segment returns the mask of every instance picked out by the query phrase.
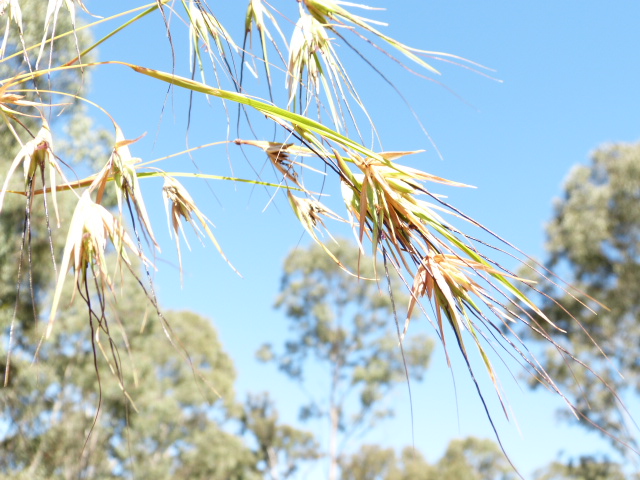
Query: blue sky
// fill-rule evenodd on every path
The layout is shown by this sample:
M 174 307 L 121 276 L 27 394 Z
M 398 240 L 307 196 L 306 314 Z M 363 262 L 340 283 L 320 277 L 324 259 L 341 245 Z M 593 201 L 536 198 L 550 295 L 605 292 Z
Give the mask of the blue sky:
M 369 5 L 388 8 L 385 12 L 366 12 L 365 16 L 389 22 L 384 32 L 411 46 L 459 55 L 494 69 L 493 80 L 456 66 L 439 64 L 442 85 L 417 77 L 375 55 L 393 81 L 417 111 L 441 155 L 421 131 L 398 96 L 361 63 L 354 62 L 351 73 L 371 112 L 387 150 L 427 150 L 409 161 L 427 172 L 477 186 L 472 190 L 447 190 L 448 201 L 534 257 L 543 258 L 544 224 L 551 216 L 553 198 L 560 194 L 563 180 L 574 164 L 587 162 L 589 152 L 605 142 L 636 142 L 640 136 L 640 63 L 638 59 L 640 2 L 553 1 L 529 2 L 497 1 L 374 1 Z M 270 203 L 270 193 L 261 188 L 212 181 L 209 188 L 198 181 L 184 181 L 216 227 L 215 234 L 243 278 L 237 277 L 220 259 L 212 245 L 202 248 L 194 238 L 191 242 L 193 253 L 183 252 L 185 279 L 181 289 L 174 249 L 167 232 L 160 200 L 152 214 L 163 252 L 158 257 L 157 286 L 162 303 L 170 308 L 195 310 L 212 318 L 238 370 L 237 392 L 270 390 L 285 420 L 294 422 L 302 394 L 273 368 L 255 362 L 253 353 L 263 342 L 280 342 L 286 332 L 284 318 L 271 308 L 278 290 L 282 261 L 291 248 L 309 243 L 282 194 Z M 94 71 L 91 97 L 108 110 L 121 125 L 128 139 L 145 135 L 131 150 L 146 161 L 184 149 L 188 98 L 184 92 L 167 93 L 167 87 L 117 66 L 104 66 Z M 509 380 L 508 375 L 502 377 L 517 422 L 505 423 L 495 403 L 492 410 L 508 454 L 525 477 L 536 468 L 554 459 L 561 450 L 571 454 L 604 452 L 608 446 L 595 435 L 557 421 L 554 411 L 561 403 L 551 395 L 531 392 Z M 431 461 L 438 459 L 451 438 L 469 435 L 494 437 L 464 369 L 454 364 L 457 394 L 441 352 L 436 353 L 429 373 L 422 385 L 413 385 L 415 444 Z M 171 70 L 171 49 L 163 31 L 162 20 L 155 16 L 101 46 L 100 60 L 125 60 L 158 69 Z M 197 95 L 188 139 L 192 146 L 227 139 L 225 113 L 216 101 Z M 221 146 L 194 155 L 199 168 L 207 173 L 230 175 L 252 175 L 236 146 Z M 393 399 L 399 414 L 366 439 L 399 447 L 412 443 L 406 388 L 400 388 Z M 244 17 L 245 2 L 210 2 L 213 10 L 240 43 Z M 188 76 L 186 30 L 174 19 L 176 72 Z M 140 2 L 86 2 L 93 13 L 105 16 Z M 168 170 L 192 170 L 190 159 L 186 157 L 161 165 Z M 147 196 L 159 195 L 160 182 L 148 181 Z M 272 2 L 294 15 L 295 1 Z M 259 170 L 264 159 L 251 153 L 251 160 Z M 284 90 L 284 79 L 273 87 Z M 289 24 L 282 25 L 289 37 Z

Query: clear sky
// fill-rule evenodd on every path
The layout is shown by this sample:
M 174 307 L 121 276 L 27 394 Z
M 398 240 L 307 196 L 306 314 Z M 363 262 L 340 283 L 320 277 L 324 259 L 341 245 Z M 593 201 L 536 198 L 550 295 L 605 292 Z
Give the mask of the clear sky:
M 553 198 L 561 193 L 562 182 L 574 164 L 587 162 L 589 152 L 605 142 L 634 142 L 640 138 L 640 61 L 638 57 L 640 3 L 631 0 L 611 2 L 566 0 L 533 2 L 495 1 L 376 0 L 368 4 L 388 9 L 383 12 L 366 12 L 365 16 L 388 22 L 384 32 L 413 47 L 456 54 L 491 68 L 493 80 L 453 65 L 437 64 L 443 74 L 436 83 L 415 76 L 373 54 L 418 113 L 441 155 L 424 135 L 399 97 L 362 63 L 353 59 L 351 74 L 369 108 L 386 150 L 427 150 L 410 163 L 428 172 L 477 186 L 475 190 L 447 190 L 448 201 L 534 257 L 543 258 L 544 223 L 551 217 Z M 283 316 L 271 308 L 278 289 L 282 261 L 291 248 L 309 243 L 282 194 L 270 203 L 271 192 L 255 187 L 210 181 L 210 189 L 197 182 L 185 182 L 216 227 L 215 233 L 229 258 L 244 277 L 240 279 L 221 261 L 212 245 L 202 248 L 194 238 L 191 253 L 183 252 L 185 279 L 181 289 L 174 249 L 167 233 L 159 195 L 161 182 L 149 181 L 147 196 L 157 195 L 152 216 L 164 251 L 158 257 L 157 285 L 161 302 L 169 308 L 196 310 L 212 319 L 238 369 L 238 393 L 270 391 L 284 419 L 293 423 L 302 394 L 272 367 L 256 363 L 253 352 L 264 342 L 280 343 L 286 331 Z M 167 96 L 167 87 L 119 67 L 103 66 L 94 72 L 91 97 L 108 110 L 121 125 L 128 139 L 147 133 L 131 150 L 147 161 L 185 148 L 187 95 L 177 91 Z M 507 452 L 525 477 L 563 452 L 570 455 L 604 452 L 608 446 L 595 435 L 558 421 L 554 411 L 561 403 L 550 394 L 532 393 L 510 381 L 507 375 L 502 378 L 516 421 L 502 422 L 499 407 L 492 410 Z M 415 445 L 434 462 L 452 438 L 469 435 L 494 437 L 462 365 L 454 365 L 456 391 L 440 350 L 423 384 L 413 386 Z M 171 70 L 172 53 L 159 16 L 144 21 L 144 29 L 124 33 L 100 47 L 100 60 L 127 60 L 148 67 Z M 227 139 L 226 114 L 218 102 L 196 94 L 189 138 L 191 146 Z M 236 146 L 221 146 L 194 155 L 201 171 L 223 175 L 242 175 L 252 175 L 245 159 Z M 398 447 L 412 443 L 406 388 L 396 392 L 397 417 L 372 433 L 368 440 Z M 242 38 L 245 4 L 235 2 L 208 2 L 239 43 Z M 173 19 L 177 74 L 188 75 L 188 35 L 177 18 Z M 114 0 L 86 2 L 92 12 L 104 16 L 143 2 Z M 193 169 L 188 156 L 159 166 L 168 170 Z M 272 1 L 290 15 L 296 13 L 296 1 Z M 256 169 L 263 168 L 263 158 L 250 152 Z M 291 26 L 283 20 L 283 28 L 289 37 Z M 278 80 L 273 89 L 284 89 L 284 81 Z M 233 124 L 228 138 L 237 136 Z

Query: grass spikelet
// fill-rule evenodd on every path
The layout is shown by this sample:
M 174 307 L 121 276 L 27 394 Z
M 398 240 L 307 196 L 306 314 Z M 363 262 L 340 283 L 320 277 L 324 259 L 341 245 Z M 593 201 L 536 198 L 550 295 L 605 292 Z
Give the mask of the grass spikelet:
M 271 75 L 271 69 L 268 55 L 267 44 L 267 39 L 271 42 L 279 53 L 280 52 L 274 38 L 265 22 L 265 18 L 269 19 L 281 38 L 285 45 L 286 41 L 284 34 L 281 30 L 275 18 L 267 8 L 262 0 L 250 0 L 245 19 L 245 44 L 247 36 L 251 42 L 254 28 L 258 31 L 261 47 L 261 52 L 269 88 L 272 84 Z M 243 49 L 243 57 L 244 55 L 244 47 Z
M 205 5 L 199 0 L 189 0 L 188 5 L 183 1 L 188 13 L 190 21 L 190 28 L 194 45 L 196 45 L 201 42 L 206 46 L 207 50 L 211 50 L 210 37 L 214 41 L 219 53 L 223 54 L 224 50 L 223 41 L 227 43 L 234 51 L 238 51 L 238 47 L 234 42 L 232 38 L 224 27 L 211 12 L 206 9 Z
M 276 142 L 245 140 L 238 139 L 234 142 L 239 145 L 245 144 L 254 146 L 262 149 L 267 155 L 274 166 L 283 176 L 286 179 L 301 187 L 298 172 L 294 169 L 294 165 L 302 167 L 311 168 L 301 163 L 292 160 L 290 155 L 301 156 L 307 157 L 316 155 L 310 149 L 289 143 L 287 144 Z
M 433 73 L 439 74 L 439 71 L 415 54 L 418 53 L 433 53 L 431 52 L 426 52 L 412 48 L 382 33 L 371 25 L 374 24 L 385 25 L 384 23 L 378 22 L 355 15 L 339 5 L 347 2 L 342 2 L 330 0 L 302 0 L 313 17 L 321 23 L 329 25 L 332 22 L 348 22 L 362 28 L 368 32 L 381 39 L 399 51 L 412 60 Z M 348 3 L 350 5 L 370 10 L 374 10 L 374 8 L 363 5 Z
M 344 129 L 346 122 L 344 108 L 353 119 L 347 98 L 351 96 L 366 114 L 366 110 L 356 91 L 345 69 L 342 65 L 329 37 L 327 26 L 313 16 L 301 11 L 290 42 L 286 84 L 289 94 L 288 108 L 294 107 L 304 114 L 311 99 L 314 98 L 318 106 L 322 105 L 324 100 L 330 113 L 333 124 L 337 130 Z M 307 93 L 306 98 L 298 98 L 297 93 L 302 85 Z M 323 98 L 321 92 L 325 93 Z
M 134 206 L 139 220 L 144 230 L 158 250 L 161 250 L 155 239 L 139 183 L 136 166 L 141 160 L 132 156 L 128 146 L 139 139 L 127 140 L 119 126 L 116 125 L 116 142 L 109 160 L 93 181 L 90 187 L 91 191 L 97 190 L 97 202 L 101 203 L 105 188 L 108 181 L 113 179 L 116 187 L 115 191 L 121 218 L 123 214 L 123 201 L 132 202 Z
M 7 171 L 4 183 L 0 192 L 0 212 L 2 209 L 4 200 L 11 178 L 20 164 L 23 165 L 25 185 L 25 194 L 30 197 L 35 186 L 34 178 L 39 168 L 42 173 L 47 168 L 49 172 L 49 179 L 56 218 L 59 226 L 60 225 L 56 192 L 56 174 L 61 176 L 64 180 L 64 175 L 53 152 L 53 138 L 47 121 L 43 118 L 42 121 L 42 126 L 34 138 L 24 144 L 16 155 Z
M 527 296 L 529 285 L 502 268 L 495 260 L 479 252 L 477 240 L 461 231 L 446 220 L 447 216 L 483 231 L 509 247 L 513 247 L 484 227 L 444 201 L 442 196 L 432 191 L 429 184 L 459 187 L 469 186 L 399 164 L 397 160 L 413 152 L 375 152 L 347 136 L 303 114 L 292 112 L 240 93 L 223 90 L 168 73 L 126 64 L 138 72 L 178 86 L 246 105 L 277 123 L 307 146 L 334 172 L 340 176 L 343 196 L 354 232 L 362 251 L 365 236 L 370 240 L 374 258 L 379 253 L 404 277 L 411 293 L 411 311 L 418 305 L 429 316 L 420 303 L 424 296 L 434 305 L 437 324 L 436 329 L 444 342 L 445 323 L 449 325 L 480 396 L 484 400 L 475 376 L 467 346 L 469 342 L 477 347 L 498 396 L 502 399 L 498 380 L 485 349 L 487 345 L 495 349 L 497 345 L 519 355 L 534 375 L 539 375 L 548 386 L 561 395 L 546 372 L 542 371 L 535 358 L 518 337 L 512 338 L 509 333 L 511 320 L 519 320 L 528 325 L 535 325 L 538 317 L 551 323 Z M 313 232 L 318 224 L 312 203 L 289 198 L 294 211 L 305 228 Z M 257 145 L 267 152 L 270 144 Z M 556 348 L 561 348 L 550 337 L 546 337 Z M 279 149 L 270 153 L 277 159 Z M 409 324 L 406 318 L 405 331 Z
M 71 219 L 62 260 L 54 294 L 48 323 L 44 338 L 48 339 L 52 330 L 66 274 L 71 267 L 74 271 L 75 291 L 88 283 L 87 274 L 89 270 L 96 279 L 96 284 L 102 294 L 107 290 L 112 288 L 112 282 L 107 267 L 105 253 L 108 241 L 113 245 L 120 259 L 130 265 L 126 250 L 127 248 L 147 264 L 151 262 L 140 252 L 120 221 L 105 208 L 91 200 L 91 190 L 86 190 L 79 199 Z
M 9 9 L 9 14 L 6 22 L 5 31 L 0 49 L 0 59 L 4 58 L 5 53 L 10 30 L 10 25 L 12 21 L 15 23 L 18 29 L 21 39 L 23 39 L 23 35 L 22 12 L 19 4 L 19 0 L 0 0 L 0 16 L 4 15 L 8 6 Z
M 215 69 L 214 51 L 216 51 L 224 63 L 228 74 L 233 75 L 225 51 L 225 43 L 232 51 L 237 52 L 239 49 L 228 32 L 218 20 L 208 9 L 206 3 L 201 0 L 182 0 L 182 3 L 187 13 L 189 20 L 189 29 L 190 51 L 195 53 L 198 59 L 201 75 L 204 82 L 205 80 L 204 67 L 199 45 L 203 45 L 205 50 L 209 56 L 212 64 Z M 212 40 L 216 48 L 212 48 L 211 40 Z
M 325 251 L 337 264 L 341 265 L 341 263 L 330 251 L 322 240 L 318 236 L 316 230 L 321 226 L 330 238 L 333 238 L 324 223 L 323 216 L 344 222 L 345 220 L 340 217 L 317 200 L 310 198 L 302 198 L 295 196 L 288 190 L 288 197 L 293 210 L 303 227 L 307 232 Z
M 302 12 L 296 24 L 289 46 L 289 54 L 286 84 L 289 94 L 288 106 L 292 105 L 296 97 L 297 90 L 302 83 L 305 71 L 308 79 L 307 88 L 318 94 L 320 90 L 320 80 L 322 69 L 317 52 L 325 50 L 329 44 L 329 38 L 323 26 L 312 16 Z
M 181 278 L 182 280 L 182 261 L 179 237 L 179 229 L 182 234 L 189 249 L 190 247 L 183 228 L 183 220 L 190 223 L 200 240 L 204 236 L 198 225 L 192 217 L 196 218 L 222 257 L 235 272 L 239 275 L 239 273 L 227 258 L 217 240 L 209 227 L 209 224 L 213 225 L 209 219 L 200 211 L 192 198 L 184 186 L 173 177 L 168 175 L 164 176 L 165 182 L 163 188 L 163 194 L 169 227 L 170 235 L 172 230 L 175 235 L 175 240 L 179 259 Z
M 37 69 L 46 45 L 50 42 L 50 46 L 53 50 L 53 45 L 55 34 L 56 24 L 57 24 L 59 12 L 63 4 L 65 5 L 69 13 L 73 30 L 75 33 L 76 23 L 76 2 L 85 12 L 89 13 L 82 0 L 48 0 L 47 9 L 45 17 L 44 30 L 43 37 L 36 63 L 36 69 Z M 49 35 L 49 42 L 47 42 L 47 38 Z

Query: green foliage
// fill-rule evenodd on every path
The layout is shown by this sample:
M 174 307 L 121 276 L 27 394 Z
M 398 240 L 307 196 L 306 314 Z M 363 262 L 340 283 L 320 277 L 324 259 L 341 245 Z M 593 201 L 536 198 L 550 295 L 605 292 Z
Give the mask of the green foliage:
M 452 479 L 463 478 L 471 480 L 514 480 L 519 478 L 511 465 L 494 441 L 470 437 L 460 440 L 452 441 L 444 455 L 437 464 L 439 472 L 437 478 L 448 478 Z
M 616 393 L 640 389 L 640 363 L 635 359 L 640 335 L 640 209 L 640 144 L 616 144 L 602 147 L 593 153 L 590 164 L 577 166 L 571 172 L 565 184 L 563 197 L 557 201 L 553 218 L 547 227 L 548 267 L 568 271 L 578 290 L 587 294 L 581 297 L 598 315 L 593 315 L 574 297 L 541 278 L 542 289 L 550 299 L 542 299 L 543 310 L 554 323 L 567 332 L 566 336 L 556 337 L 566 351 L 576 355 L 585 365 L 568 364 L 558 350 L 548 350 L 543 365 L 561 388 L 567 393 L 580 415 L 591 422 L 581 424 L 626 441 L 634 441 L 633 434 L 626 429 L 625 414 Z M 533 333 L 523 332 L 530 339 L 542 339 Z M 550 300 L 557 300 L 563 307 Z
M 434 464 L 430 464 L 419 452 L 407 446 L 398 457 L 393 449 L 384 449 L 375 445 L 364 445 L 360 450 L 342 462 L 342 473 L 341 480 L 505 480 L 514 480 L 519 478 L 498 447 L 493 441 L 470 437 L 452 441 L 441 459 Z
M 558 462 L 554 462 L 547 467 L 535 473 L 535 480 L 637 480 L 640 476 L 636 475 L 629 476 L 625 475 L 618 464 L 605 460 L 601 460 L 591 457 L 580 457 L 577 461 L 573 460 L 567 463 Z
M 168 313 L 165 318 L 170 326 L 175 347 L 169 343 L 162 324 L 151 312 L 147 312 L 143 293 L 137 284 L 129 283 L 127 296 L 123 296 L 109 318 L 93 323 L 97 333 L 93 341 L 87 334 L 87 320 L 83 309 L 68 308 L 60 320 L 61 326 L 41 348 L 36 365 L 30 366 L 33 349 L 15 349 L 14 368 L 10 385 L 2 391 L 2 416 L 10 421 L 10 428 L 2 440 L 4 453 L 0 468 L 5 473 L 26 472 L 34 478 L 113 478 L 134 474 L 147 478 L 259 478 L 253 453 L 240 438 L 227 431 L 241 410 L 234 400 L 233 383 L 235 374 L 231 360 L 223 351 L 209 320 L 189 312 Z M 33 336 L 37 342 L 42 332 Z M 188 351 L 188 359 L 180 354 Z
M 305 460 L 316 460 L 319 456 L 317 443 L 310 433 L 298 430 L 288 425 L 279 425 L 278 414 L 268 394 L 261 395 L 250 395 L 245 404 L 241 417 L 243 433 L 250 432 L 258 446 L 256 450 L 258 463 L 262 468 L 263 473 L 273 479 L 287 478 L 295 473 Z
M 341 480 L 386 480 L 397 473 L 397 458 L 394 450 L 390 448 L 384 448 L 377 445 L 363 445 L 360 450 L 341 462 Z M 417 476 L 416 480 L 424 480 Z M 423 467 L 428 467 L 425 461 Z

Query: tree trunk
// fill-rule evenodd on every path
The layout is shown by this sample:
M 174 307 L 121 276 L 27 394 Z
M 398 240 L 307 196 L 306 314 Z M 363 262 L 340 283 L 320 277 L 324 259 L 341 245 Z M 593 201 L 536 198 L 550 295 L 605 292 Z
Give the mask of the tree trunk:
M 337 445 L 338 423 L 339 418 L 338 411 L 338 407 L 332 403 L 330 409 L 330 420 L 331 424 L 330 439 L 330 446 L 329 444 L 330 452 L 330 459 L 329 480 L 337 480 L 338 461 L 337 454 Z

